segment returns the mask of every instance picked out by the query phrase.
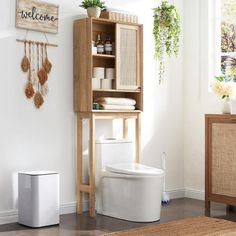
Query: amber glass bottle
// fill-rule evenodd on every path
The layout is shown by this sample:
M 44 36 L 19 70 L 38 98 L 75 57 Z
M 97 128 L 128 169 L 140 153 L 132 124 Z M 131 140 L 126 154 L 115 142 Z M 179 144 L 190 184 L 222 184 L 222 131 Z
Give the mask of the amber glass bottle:
M 105 54 L 110 55 L 112 55 L 112 44 L 110 36 L 107 36 L 105 43 Z
M 97 46 L 97 53 L 99 54 L 103 54 L 104 52 L 104 43 L 102 42 L 100 34 L 98 34 L 97 37 L 96 48 Z

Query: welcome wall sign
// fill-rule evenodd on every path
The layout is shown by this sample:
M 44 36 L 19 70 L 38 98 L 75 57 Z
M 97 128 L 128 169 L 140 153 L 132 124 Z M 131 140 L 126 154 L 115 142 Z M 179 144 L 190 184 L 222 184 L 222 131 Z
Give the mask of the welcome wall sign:
M 37 0 L 17 0 L 16 19 L 16 27 L 21 28 L 51 33 L 58 33 L 59 10 L 59 6 L 54 4 L 49 3 Z

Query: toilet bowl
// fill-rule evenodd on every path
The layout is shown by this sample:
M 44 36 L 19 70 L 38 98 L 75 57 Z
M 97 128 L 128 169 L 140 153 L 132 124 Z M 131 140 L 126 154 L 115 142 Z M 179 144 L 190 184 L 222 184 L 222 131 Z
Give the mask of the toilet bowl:
M 97 141 L 95 146 L 96 168 L 95 175 L 96 173 L 96 209 L 98 214 L 104 215 L 135 222 L 150 222 L 160 220 L 161 202 L 161 197 L 163 186 L 164 171 L 160 169 L 150 167 L 136 163 L 134 163 L 134 158 L 132 146 L 132 142 L 128 140 L 102 140 Z

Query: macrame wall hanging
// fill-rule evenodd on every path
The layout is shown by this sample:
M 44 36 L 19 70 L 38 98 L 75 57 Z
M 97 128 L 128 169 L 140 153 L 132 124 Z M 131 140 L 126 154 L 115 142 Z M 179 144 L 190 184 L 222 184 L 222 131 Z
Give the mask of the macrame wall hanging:
M 44 99 L 48 93 L 49 90 L 48 85 L 49 74 L 50 74 L 52 67 L 52 63 L 48 60 L 47 46 L 57 47 L 57 45 L 49 43 L 45 33 L 46 42 L 42 42 L 29 40 L 23 39 L 15 39 L 19 42 L 22 42 L 24 46 L 24 55 L 21 62 L 21 70 L 25 73 L 27 73 L 27 81 L 25 89 L 25 96 L 29 99 L 33 99 L 36 108 L 40 108 L 44 103 Z

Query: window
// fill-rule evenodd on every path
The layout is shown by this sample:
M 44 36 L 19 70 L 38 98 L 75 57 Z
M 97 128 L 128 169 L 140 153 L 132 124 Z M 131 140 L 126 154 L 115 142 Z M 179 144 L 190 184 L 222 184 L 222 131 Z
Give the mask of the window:
M 232 80 L 236 83 L 236 1 L 234 0 L 219 0 L 221 1 L 221 5 L 220 9 L 221 13 L 221 24 L 220 28 L 221 40 L 220 61 L 220 66 L 221 72 L 225 75 L 228 80 Z

